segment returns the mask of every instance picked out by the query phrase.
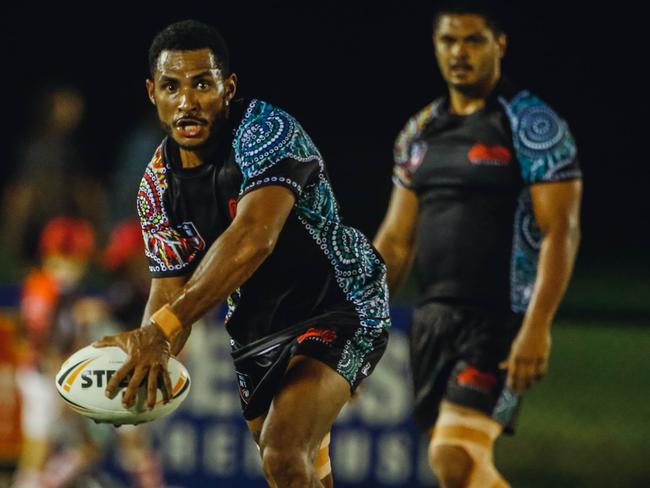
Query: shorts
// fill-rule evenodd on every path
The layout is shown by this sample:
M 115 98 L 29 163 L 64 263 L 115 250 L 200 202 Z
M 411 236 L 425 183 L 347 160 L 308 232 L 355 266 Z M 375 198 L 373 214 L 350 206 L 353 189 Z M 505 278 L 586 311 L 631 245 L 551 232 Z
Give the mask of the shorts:
M 231 353 L 233 358 L 243 414 L 248 421 L 265 414 L 279 388 L 291 357 L 298 355 L 304 355 L 315 359 L 325 364 L 337 372 L 350 384 L 351 392 L 355 391 L 361 381 L 371 374 L 385 350 L 388 342 L 388 331 L 384 328 L 370 328 L 359 325 L 357 314 L 349 313 L 334 321 L 331 315 L 321 323 L 315 318 L 306 323 L 291 327 L 243 346 L 231 340 Z
M 508 357 L 511 345 L 520 327 L 523 316 L 509 311 L 497 312 L 482 306 L 442 302 L 430 302 L 415 309 L 410 334 L 410 351 L 414 390 L 414 414 L 416 423 L 422 430 L 429 430 L 435 424 L 440 404 L 443 399 L 455 404 L 478 410 L 500 422 L 507 433 L 513 433 L 521 397 L 505 387 L 506 373 L 497 366 Z

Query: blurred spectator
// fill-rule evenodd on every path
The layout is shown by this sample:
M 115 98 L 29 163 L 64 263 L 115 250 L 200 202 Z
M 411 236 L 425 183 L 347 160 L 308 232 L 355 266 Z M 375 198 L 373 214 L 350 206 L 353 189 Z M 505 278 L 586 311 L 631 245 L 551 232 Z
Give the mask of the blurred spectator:
M 18 488 L 59 488 L 86 479 L 103 458 L 114 439 L 114 432 L 111 426 L 93 424 L 82 416 L 62 408 L 54 387 L 53 378 L 63 360 L 75 350 L 106 334 L 115 333 L 118 326 L 133 328 L 140 319 L 146 300 L 149 283 L 148 269 L 144 260 L 142 238 L 137 221 L 124 223 L 115 228 L 103 259 L 104 264 L 114 277 L 108 301 L 84 295 L 82 284 L 95 250 L 94 233 L 89 223 L 80 219 L 61 217 L 51 220 L 42 232 L 40 242 L 41 266 L 31 271 L 23 286 L 20 309 L 26 345 L 18 375 L 23 408 L 22 414 L 24 441 L 14 486 Z M 131 478 L 130 485 L 139 488 L 159 488 L 164 486 L 162 470 L 157 456 L 152 449 L 147 428 L 125 426 L 118 432 L 119 452 L 118 459 Z
M 84 218 L 97 224 L 102 223 L 105 214 L 104 193 L 98 181 L 89 172 L 90 165 L 82 156 L 77 135 L 83 121 L 86 103 L 82 93 L 74 86 L 53 86 L 45 89 L 41 94 L 36 96 L 31 129 L 18 149 L 14 179 L 7 186 L 3 201 L 2 232 L 4 248 L 10 263 L 15 265 L 25 260 L 31 261 L 35 260 L 38 236 L 45 223 L 56 215 L 70 215 Z
M 64 413 L 61 408 L 52 379 L 64 358 L 83 343 L 89 340 L 88 326 L 103 315 L 101 304 L 95 300 L 84 301 L 80 295 L 80 285 L 95 250 L 95 235 L 90 223 L 79 219 L 59 217 L 50 221 L 42 231 L 40 240 L 41 266 L 32 270 L 24 281 L 20 305 L 20 315 L 25 339 L 21 364 L 16 377 L 22 400 L 22 427 L 24 440 L 14 486 L 22 488 L 62 486 L 83 471 L 87 465 L 98 458 L 98 449 L 80 419 L 69 416 L 68 421 L 74 423 L 73 428 L 63 429 L 76 437 L 72 442 L 72 446 L 55 454 L 57 439 L 57 428 L 61 428 Z
M 162 135 L 157 119 L 151 113 L 147 112 L 146 116 L 140 119 L 131 129 L 121 143 L 117 158 L 115 170 L 111 182 L 109 196 L 111 222 L 116 223 L 125 219 L 136 218 L 136 203 L 138 188 L 144 169 L 151 158 L 151 148 L 159 145 Z
M 104 268 L 110 273 L 110 283 L 107 295 L 110 313 L 121 329 L 128 330 L 139 326 L 148 297 L 151 279 L 148 269 L 148 263 L 144 253 L 144 245 L 139 221 L 134 218 L 120 221 L 112 231 L 109 242 L 103 257 Z M 158 488 L 164 486 L 163 473 L 159 458 L 152 447 L 149 433 L 150 425 L 139 426 L 124 426 L 118 431 L 120 447 L 119 460 L 122 467 L 131 477 L 132 485 L 138 488 Z
M 103 257 L 104 268 L 110 273 L 111 277 L 107 295 L 112 315 L 125 330 L 139 326 L 148 297 L 151 279 L 148 269 L 148 263 L 144 253 L 144 247 L 142 233 L 139 221 L 134 218 L 121 221 L 116 225 L 111 234 L 110 240 Z

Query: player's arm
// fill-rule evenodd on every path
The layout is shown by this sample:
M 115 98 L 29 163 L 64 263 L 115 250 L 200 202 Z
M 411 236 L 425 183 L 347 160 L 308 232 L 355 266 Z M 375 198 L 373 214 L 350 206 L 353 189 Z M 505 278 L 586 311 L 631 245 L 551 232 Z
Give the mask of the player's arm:
M 211 247 L 188 282 L 170 304 L 171 311 L 176 315 L 185 329 L 246 282 L 255 271 L 272 252 L 285 222 L 293 207 L 295 200 L 294 194 L 288 188 L 277 186 L 268 186 L 252 192 L 243 197 L 237 207 L 237 215 L 232 223 Z
M 529 306 L 519 333 L 514 342 L 507 362 L 508 374 L 508 386 L 519 391 L 525 390 L 535 381 L 541 378 L 547 371 L 551 343 L 550 332 L 553 319 L 570 280 L 580 239 L 579 215 L 582 190 L 582 180 L 536 184 L 530 187 L 535 217 L 543 235 L 538 261 L 537 277 Z
M 152 315 L 166 304 L 171 302 L 180 292 L 187 282 L 188 276 L 181 276 L 179 277 L 153 278 L 151 281 L 151 286 L 148 298 L 143 315 L 141 327 L 143 327 L 150 324 Z M 171 355 L 177 355 L 182 349 L 189 336 L 191 330 L 191 326 L 175 336 L 171 342 Z
M 400 185 L 395 185 L 391 197 L 387 212 L 375 238 L 374 244 L 387 265 L 387 277 L 390 293 L 396 292 L 400 285 L 408 275 L 412 264 L 415 251 L 416 224 L 418 215 L 418 203 L 416 193 Z
M 149 312 L 157 305 L 162 304 L 143 327 L 100 341 L 100 346 L 115 345 L 123 348 L 128 354 L 127 362 L 112 376 L 106 390 L 107 396 L 114 397 L 123 378 L 132 375 L 123 397 L 123 404 L 128 407 L 133 404 L 138 387 L 146 377 L 148 386 L 147 404 L 151 409 L 155 403 L 158 376 L 162 375 L 165 387 L 162 394 L 167 401 L 171 388 L 167 366 L 172 343 L 179 344 L 187 338 L 194 322 L 245 282 L 272 252 L 285 222 L 293 207 L 295 200 L 294 194 L 287 188 L 276 186 L 267 186 L 245 195 L 238 204 L 237 215 L 231 224 L 212 245 L 191 277 L 168 302 L 162 302 L 162 294 L 147 307 Z

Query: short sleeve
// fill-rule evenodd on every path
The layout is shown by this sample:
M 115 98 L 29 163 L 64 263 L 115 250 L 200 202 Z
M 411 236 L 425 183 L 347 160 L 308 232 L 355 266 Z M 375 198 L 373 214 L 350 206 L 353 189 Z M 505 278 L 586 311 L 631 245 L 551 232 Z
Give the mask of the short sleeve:
M 428 105 L 408 120 L 406 124 L 399 134 L 395 142 L 394 149 L 394 157 L 393 180 L 394 184 L 410 189 L 414 188 L 413 175 L 422 162 L 426 152 L 426 144 L 419 137 L 428 124 L 438 115 L 443 99 L 438 99 Z
M 206 247 L 205 242 L 198 232 L 193 223 L 187 222 L 175 226 L 171 223 L 168 211 L 165 207 L 165 193 L 167 189 L 167 170 L 162 159 L 162 151 L 160 147 L 147 167 L 139 187 L 137 202 L 137 208 L 144 241 L 145 254 L 149 262 L 149 270 L 153 277 L 165 277 L 182 276 L 192 271 L 198 263 Z
M 289 189 L 299 198 L 304 188 L 315 180 L 321 169 L 322 158 L 317 148 L 300 124 L 291 116 L 282 110 L 259 100 L 253 100 L 249 106 L 233 141 L 235 160 L 241 170 L 243 177 L 240 193 L 240 197 L 254 190 L 265 186 L 276 185 L 283 186 Z
M 578 179 L 582 177 L 577 151 L 577 146 L 566 122 L 561 118 L 547 105 L 536 97 L 526 92 L 522 92 L 509 104 L 508 109 L 513 131 L 513 143 L 520 165 L 522 178 L 525 184 L 530 184 Z

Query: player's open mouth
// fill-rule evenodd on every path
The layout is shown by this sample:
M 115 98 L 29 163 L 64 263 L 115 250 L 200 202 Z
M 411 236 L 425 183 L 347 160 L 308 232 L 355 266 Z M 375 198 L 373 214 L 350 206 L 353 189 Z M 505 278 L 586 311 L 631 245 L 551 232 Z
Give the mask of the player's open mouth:
M 207 121 L 203 120 L 204 119 L 186 118 L 184 117 L 174 122 L 174 127 L 177 132 L 183 137 L 191 138 L 198 136 L 201 131 L 203 127 L 207 125 Z

